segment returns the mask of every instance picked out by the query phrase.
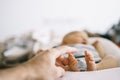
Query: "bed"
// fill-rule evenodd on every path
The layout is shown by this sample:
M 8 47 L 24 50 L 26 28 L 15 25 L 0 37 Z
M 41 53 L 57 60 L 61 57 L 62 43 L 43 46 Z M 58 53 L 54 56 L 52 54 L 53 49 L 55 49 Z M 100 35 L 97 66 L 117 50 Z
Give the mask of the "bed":
M 117 58 L 119 62 L 118 63 L 118 67 L 114 68 L 101 70 L 97 71 L 82 72 L 66 72 L 64 76 L 65 77 L 63 77 L 58 80 L 120 80 L 119 75 L 120 77 L 120 51 L 119 46 L 118 48 L 115 44 L 108 40 L 103 38 L 93 37 L 94 38 L 90 38 L 89 41 L 91 43 L 95 41 L 95 40 L 99 40 L 102 44 L 102 46 L 105 52 L 105 55 L 113 55 Z

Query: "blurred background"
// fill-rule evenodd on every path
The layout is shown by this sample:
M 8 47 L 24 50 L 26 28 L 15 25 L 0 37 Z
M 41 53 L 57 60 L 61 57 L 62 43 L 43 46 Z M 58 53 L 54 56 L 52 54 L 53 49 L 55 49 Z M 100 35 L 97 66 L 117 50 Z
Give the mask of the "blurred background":
M 120 18 L 120 0 L 0 0 L 0 40 L 2 40 L 7 37 L 15 35 L 18 35 L 24 32 L 36 30 L 39 31 L 39 30 L 45 32 L 50 31 L 54 31 L 58 33 L 63 34 L 71 30 L 76 30 L 85 29 L 91 32 L 100 33 L 104 33 L 115 24 L 116 24 L 119 22 Z

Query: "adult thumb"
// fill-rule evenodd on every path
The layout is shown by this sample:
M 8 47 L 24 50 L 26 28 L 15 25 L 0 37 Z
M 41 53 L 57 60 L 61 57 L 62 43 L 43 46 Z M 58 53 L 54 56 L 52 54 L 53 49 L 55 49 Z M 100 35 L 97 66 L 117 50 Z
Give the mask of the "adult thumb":
M 65 72 L 65 70 L 64 69 L 60 67 L 56 67 L 55 72 L 56 79 L 57 79 L 64 76 Z

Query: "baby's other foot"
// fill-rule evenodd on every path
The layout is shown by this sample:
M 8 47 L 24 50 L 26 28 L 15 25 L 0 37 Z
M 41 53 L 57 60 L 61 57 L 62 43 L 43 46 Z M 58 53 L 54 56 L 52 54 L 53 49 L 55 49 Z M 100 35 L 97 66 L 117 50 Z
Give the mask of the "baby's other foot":
M 93 55 L 92 55 L 87 51 L 85 51 L 85 58 L 87 66 L 87 70 L 89 71 L 93 71 L 96 70 L 96 66 L 95 61 Z
M 80 71 L 78 68 L 78 62 L 75 58 L 71 53 L 69 53 L 68 60 L 69 60 L 69 64 L 71 71 Z

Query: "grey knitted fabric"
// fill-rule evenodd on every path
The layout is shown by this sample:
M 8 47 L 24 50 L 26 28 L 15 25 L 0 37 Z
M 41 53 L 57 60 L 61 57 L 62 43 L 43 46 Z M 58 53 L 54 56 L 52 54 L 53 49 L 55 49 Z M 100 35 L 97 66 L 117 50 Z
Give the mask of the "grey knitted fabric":
M 101 59 L 98 53 L 95 48 L 91 45 L 77 44 L 73 44 L 71 45 L 67 45 L 73 47 L 74 47 L 78 49 L 78 52 L 77 52 L 73 54 L 77 60 L 78 62 L 78 68 L 82 71 L 86 71 L 87 67 L 85 60 L 85 56 L 84 51 L 86 50 L 91 54 L 92 54 L 95 60 L 95 62 L 97 62 L 101 61 Z

